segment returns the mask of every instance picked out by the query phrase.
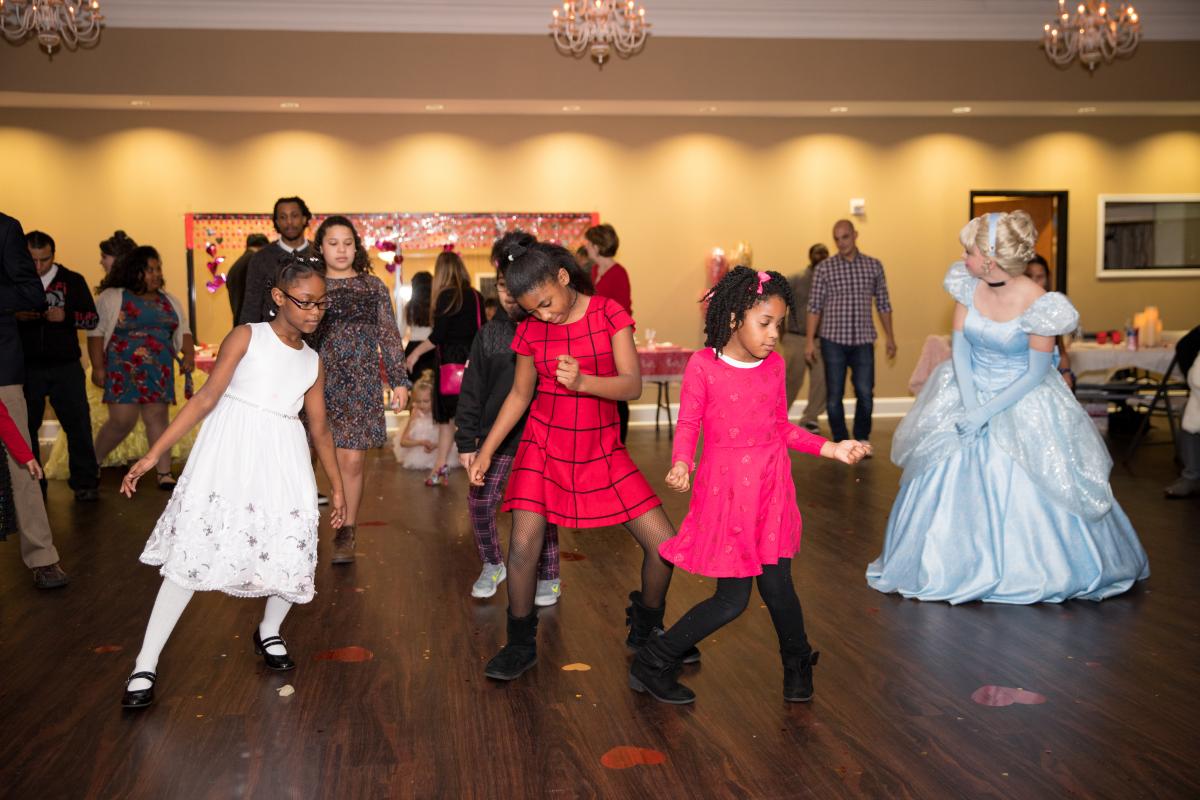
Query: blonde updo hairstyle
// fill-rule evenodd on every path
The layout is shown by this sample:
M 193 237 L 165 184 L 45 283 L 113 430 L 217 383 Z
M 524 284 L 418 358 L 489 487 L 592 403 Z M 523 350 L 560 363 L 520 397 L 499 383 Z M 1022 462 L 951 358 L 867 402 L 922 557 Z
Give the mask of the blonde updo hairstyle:
M 1034 256 L 1037 230 L 1030 215 L 1026 211 L 1018 211 L 1001 214 L 996 226 L 995 253 L 989 253 L 988 240 L 988 215 L 982 215 L 971 220 L 960 231 L 960 242 L 965 249 L 976 247 L 983 256 L 989 259 L 1012 277 L 1024 274 L 1027 264 Z

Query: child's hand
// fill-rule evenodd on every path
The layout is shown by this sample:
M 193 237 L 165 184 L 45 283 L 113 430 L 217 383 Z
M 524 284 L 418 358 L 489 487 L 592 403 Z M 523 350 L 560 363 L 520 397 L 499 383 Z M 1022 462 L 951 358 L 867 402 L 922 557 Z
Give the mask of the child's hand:
M 854 440 L 844 440 L 837 443 L 831 443 L 832 449 L 828 457 L 849 464 L 856 464 L 873 451 L 870 444 Z
M 490 467 L 491 456 L 487 454 L 477 453 L 474 458 L 469 469 L 469 474 L 471 485 L 476 486 L 483 486 L 487 472 Z
M 335 529 L 342 527 L 345 523 L 345 518 L 347 509 L 344 492 L 340 490 L 335 489 L 331 491 L 329 504 L 330 506 L 330 525 Z
M 425 440 L 420 444 L 426 453 L 434 452 L 437 448 L 437 443 L 429 440 Z
M 685 462 L 677 461 L 667 474 L 665 481 L 668 487 L 679 492 L 686 492 L 690 487 L 689 467 Z
M 106 371 L 104 367 L 93 367 L 91 374 L 91 382 L 97 387 L 102 389 L 105 387 Z
M 477 453 L 459 453 L 459 460 L 461 465 L 467 472 L 469 476 L 470 474 L 471 467 Z
M 139 479 L 156 465 L 157 459 L 146 455 L 133 464 L 123 479 L 120 492 L 130 499 L 136 490 Z
M 33 478 L 40 481 L 44 476 L 43 470 L 35 458 L 30 460 L 30 461 L 23 465 Z
M 563 353 L 557 357 L 556 379 L 558 383 L 573 391 L 582 391 L 583 375 L 580 371 L 579 362 L 573 357 Z

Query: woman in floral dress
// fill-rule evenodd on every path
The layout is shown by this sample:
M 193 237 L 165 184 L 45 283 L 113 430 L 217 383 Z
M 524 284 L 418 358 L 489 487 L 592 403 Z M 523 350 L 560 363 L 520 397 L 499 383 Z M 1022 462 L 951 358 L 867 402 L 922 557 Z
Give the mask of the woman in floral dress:
M 393 393 L 393 408 L 404 407 L 411 384 L 404 366 L 404 349 L 386 285 L 370 273 L 369 257 L 352 222 L 344 216 L 330 216 L 319 226 L 315 239 L 316 251 L 324 263 L 329 308 L 318 329 L 306 340 L 319 353 L 325 368 L 325 396 L 327 413 L 346 494 L 346 516 L 335 537 L 333 564 L 351 563 L 354 559 L 356 519 L 362 496 L 366 450 L 384 446 L 386 437 L 381 368 Z
M 141 245 L 116 261 L 100 285 L 97 309 L 100 320 L 95 330 L 89 332 L 89 350 L 93 366 L 92 381 L 104 390 L 104 401 L 108 406 L 109 418 L 96 434 L 95 449 L 99 463 L 130 433 L 140 416 L 144 422 L 149 445 L 153 446 L 168 425 L 168 405 L 175 402 L 174 364 L 179 354 L 182 372 L 191 372 L 194 366 L 193 341 L 183 306 L 178 299 L 164 290 L 161 257 L 155 248 Z M 168 452 L 159 460 L 156 470 L 158 487 L 169 491 L 177 483 L 171 472 L 171 458 Z

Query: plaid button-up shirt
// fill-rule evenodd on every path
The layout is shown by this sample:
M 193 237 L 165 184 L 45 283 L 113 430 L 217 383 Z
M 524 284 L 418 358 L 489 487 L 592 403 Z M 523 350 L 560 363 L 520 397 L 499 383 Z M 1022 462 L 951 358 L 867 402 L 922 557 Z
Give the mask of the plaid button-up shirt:
M 808 312 L 821 315 L 818 336 L 831 342 L 846 345 L 859 345 L 873 342 L 877 337 L 872 314 L 871 301 L 873 297 L 879 313 L 891 312 L 884 270 L 880 261 L 860 252 L 852 259 L 848 260 L 837 253 L 818 265 L 809 298 Z

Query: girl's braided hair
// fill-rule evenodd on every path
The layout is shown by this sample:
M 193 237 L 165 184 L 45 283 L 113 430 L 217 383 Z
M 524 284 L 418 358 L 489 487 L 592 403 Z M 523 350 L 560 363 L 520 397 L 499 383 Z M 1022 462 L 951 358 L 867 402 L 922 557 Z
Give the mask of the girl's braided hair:
M 742 325 L 746 312 L 758 303 L 772 296 L 780 297 L 788 310 L 795 304 L 790 284 L 784 276 L 775 271 L 759 272 L 744 266 L 737 266 L 731 270 L 711 289 L 704 296 L 701 301 L 708 303 L 705 320 L 705 347 L 714 348 L 719 354 L 728 342 L 733 331 Z

